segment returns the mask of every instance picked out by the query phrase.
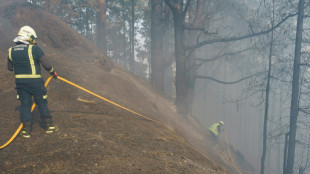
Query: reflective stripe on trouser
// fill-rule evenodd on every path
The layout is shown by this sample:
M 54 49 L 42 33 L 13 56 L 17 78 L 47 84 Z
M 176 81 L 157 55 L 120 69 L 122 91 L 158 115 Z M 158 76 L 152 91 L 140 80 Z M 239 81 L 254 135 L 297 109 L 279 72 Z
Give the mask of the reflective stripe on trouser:
M 22 122 L 32 121 L 31 110 L 30 112 L 33 100 L 32 102 L 32 95 L 37 105 L 42 119 L 51 118 L 50 112 L 47 106 L 47 100 L 43 98 L 47 98 L 46 92 L 46 88 L 44 87 L 44 83 L 42 79 L 38 79 L 38 82 L 32 83 L 16 83 L 17 88 L 19 96 L 21 103 L 21 107 L 20 118 Z

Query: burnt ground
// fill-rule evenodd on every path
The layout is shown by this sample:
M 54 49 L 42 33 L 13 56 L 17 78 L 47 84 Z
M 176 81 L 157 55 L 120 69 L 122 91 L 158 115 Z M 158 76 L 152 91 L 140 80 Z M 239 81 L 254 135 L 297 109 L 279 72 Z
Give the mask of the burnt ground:
M 53 135 L 46 135 L 40 125 L 40 119 L 37 109 L 33 114 L 33 131 L 30 139 L 24 139 L 19 136 L 9 145 L 5 148 L 0 150 L 0 173 L 119 173 L 162 173 L 173 174 L 178 173 L 209 174 L 241 173 L 237 171 L 241 169 L 243 173 L 253 173 L 254 169 L 243 157 L 241 153 L 232 150 L 233 160 L 229 159 L 225 142 L 221 142 L 216 147 L 205 132 L 191 116 L 183 117 L 175 112 L 173 102 L 166 99 L 153 91 L 149 83 L 136 77 L 119 66 L 113 63 L 88 40 L 84 36 L 78 34 L 66 24 L 55 16 L 33 7 L 16 4 L 11 4 L 4 0 L 0 0 L 0 33 L 1 37 L 0 50 L 0 137 L 0 147 L 13 135 L 19 125 L 19 113 L 14 109 L 20 104 L 17 100 L 13 73 L 6 71 L 7 49 L 13 45 L 12 41 L 21 26 L 30 25 L 36 30 L 40 39 L 39 44 L 51 61 L 59 75 L 98 94 L 154 120 L 149 120 L 119 108 L 86 93 L 57 79 L 53 79 L 47 88 L 49 105 L 55 124 L 61 129 Z M 77 99 L 90 100 L 90 104 Z M 48 78 L 48 73 L 44 72 L 44 78 Z
M 107 108 L 106 111 L 89 112 L 81 110 L 73 111 L 52 111 L 57 124 L 61 129 L 54 134 L 50 135 L 44 134 L 39 124 L 35 124 L 31 139 L 24 139 L 19 137 L 10 145 L 1 152 L 1 163 L 0 167 L 4 173 L 223 173 L 223 170 L 213 165 L 210 161 L 190 147 L 184 144 L 183 140 L 173 132 L 153 123 L 140 119 L 134 118 L 121 111 L 115 112 Z M 10 129 L 16 127 L 16 123 L 11 123 Z

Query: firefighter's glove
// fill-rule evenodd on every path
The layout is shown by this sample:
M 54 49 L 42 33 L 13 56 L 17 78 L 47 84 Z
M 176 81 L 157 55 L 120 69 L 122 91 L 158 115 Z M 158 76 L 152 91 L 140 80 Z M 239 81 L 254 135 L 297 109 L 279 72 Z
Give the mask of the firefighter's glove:
M 58 74 L 54 71 L 53 71 L 49 74 L 53 75 L 53 78 L 57 78 Z

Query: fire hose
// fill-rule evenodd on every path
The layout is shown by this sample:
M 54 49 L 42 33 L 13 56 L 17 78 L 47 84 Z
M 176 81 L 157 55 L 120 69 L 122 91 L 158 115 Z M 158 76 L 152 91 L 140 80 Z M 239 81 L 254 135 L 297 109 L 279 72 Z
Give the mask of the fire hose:
M 150 118 L 134 111 L 129 109 L 103 97 L 84 88 L 66 79 L 59 76 L 57 76 L 57 80 L 58 79 L 77 88 L 86 92 L 99 98 L 116 106 L 134 114 L 138 116 L 146 119 L 157 123 L 161 125 L 165 126 L 164 124 L 156 120 Z M 13 135 L 4 145 L 0 146 L 0 149 L 2 149 L 4 148 L 12 142 L 16 137 L 22 128 L 23 127 L 23 123 L 20 124 L 20 125 Z M 52 74 L 46 81 L 44 85 L 46 88 L 53 76 Z M 36 105 L 34 102 L 31 108 L 31 112 L 33 111 L 36 106 Z

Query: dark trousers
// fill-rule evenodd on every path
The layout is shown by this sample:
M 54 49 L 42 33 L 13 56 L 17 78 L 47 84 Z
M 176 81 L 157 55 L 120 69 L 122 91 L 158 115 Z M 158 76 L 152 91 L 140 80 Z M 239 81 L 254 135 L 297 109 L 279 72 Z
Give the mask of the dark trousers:
M 209 130 L 209 132 L 211 136 L 213 141 L 217 143 L 218 142 L 218 138 L 213 132 Z
M 38 79 L 37 81 L 26 83 L 16 83 L 18 97 L 21 102 L 21 106 L 20 117 L 21 122 L 25 122 L 32 121 L 31 108 L 33 101 L 32 102 L 32 98 L 33 96 L 35 102 L 37 105 L 42 119 L 51 118 L 51 115 L 49 110 L 47 106 L 47 97 L 46 92 L 47 94 L 46 88 L 45 88 L 43 79 Z

